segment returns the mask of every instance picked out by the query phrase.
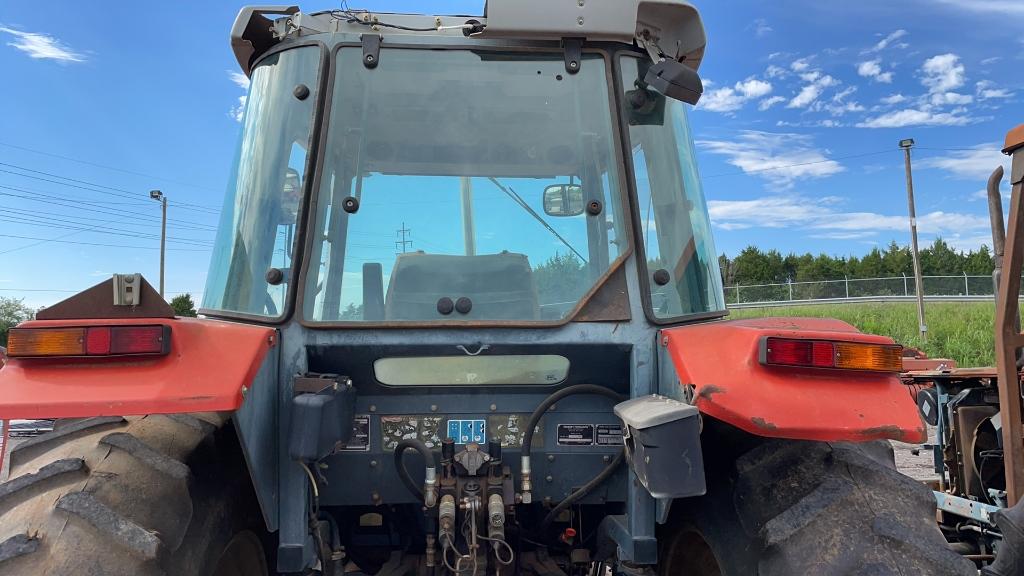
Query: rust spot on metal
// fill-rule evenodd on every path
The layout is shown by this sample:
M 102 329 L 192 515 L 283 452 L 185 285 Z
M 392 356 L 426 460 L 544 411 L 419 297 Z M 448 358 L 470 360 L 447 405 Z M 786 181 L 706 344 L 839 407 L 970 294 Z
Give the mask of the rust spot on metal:
M 906 437 L 906 431 L 895 425 L 884 425 L 865 429 L 858 434 L 870 438 L 886 438 L 901 441 Z
M 778 427 L 773 423 L 767 421 L 763 418 L 759 417 L 754 417 L 750 419 L 754 425 L 763 430 L 767 430 L 772 431 L 777 430 Z
M 712 401 L 713 394 L 721 393 L 725 393 L 726 390 L 718 386 L 711 384 L 701 386 L 700 391 L 697 396 L 697 400 L 703 400 Z

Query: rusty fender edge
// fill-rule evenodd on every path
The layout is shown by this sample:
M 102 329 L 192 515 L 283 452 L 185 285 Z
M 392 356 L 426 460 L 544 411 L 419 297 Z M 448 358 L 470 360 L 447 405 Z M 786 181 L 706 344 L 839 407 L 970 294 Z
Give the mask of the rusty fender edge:
M 827 369 L 787 368 L 761 365 L 758 358 L 758 345 L 762 337 L 807 338 L 891 344 L 892 340 L 885 337 L 860 333 L 853 327 L 839 320 L 806 318 L 765 318 L 745 320 L 712 322 L 663 330 L 658 342 L 667 349 L 681 386 L 693 386 L 693 402 L 703 413 L 758 436 L 825 441 L 862 441 L 886 439 L 917 443 L 926 441 L 926 430 L 911 395 L 896 374 Z
M 70 358 L 54 359 L 10 358 L 0 373 L 0 420 L 112 416 L 209 411 L 235 411 L 242 405 L 243 387 L 249 385 L 277 340 L 275 331 L 270 328 L 205 319 L 183 318 L 142 318 L 136 319 L 45 320 L 22 323 L 21 328 L 106 325 L 161 324 L 171 327 L 170 353 L 165 356 L 124 358 Z

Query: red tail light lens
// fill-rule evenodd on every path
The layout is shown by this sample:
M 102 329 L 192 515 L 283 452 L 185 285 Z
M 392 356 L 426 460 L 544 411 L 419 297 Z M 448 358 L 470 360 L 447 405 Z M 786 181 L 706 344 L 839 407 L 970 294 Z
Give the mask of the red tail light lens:
M 142 325 L 138 326 L 101 326 L 46 328 L 14 328 L 9 331 L 8 357 L 89 357 L 139 355 L 161 355 L 169 353 L 170 339 L 170 327 L 162 325 Z
M 902 346 L 868 343 L 802 339 L 792 339 L 768 337 L 762 341 L 761 362 L 767 365 L 819 368 L 831 368 L 888 372 L 899 372 L 902 368 Z
M 165 343 L 163 326 L 128 326 L 111 328 L 111 354 L 155 354 L 163 352 Z

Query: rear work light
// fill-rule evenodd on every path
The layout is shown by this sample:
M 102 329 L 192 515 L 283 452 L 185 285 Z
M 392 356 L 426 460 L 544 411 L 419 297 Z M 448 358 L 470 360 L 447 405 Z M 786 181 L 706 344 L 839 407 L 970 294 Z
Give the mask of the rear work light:
M 131 326 L 101 326 L 46 328 L 12 328 L 9 333 L 7 355 L 12 358 L 49 357 L 95 357 L 149 355 L 164 355 L 169 352 L 170 340 L 170 327 L 162 325 L 133 325 Z
M 902 346 L 881 344 L 820 340 L 767 337 L 762 340 L 760 354 L 760 362 L 766 365 L 815 368 L 824 368 L 886 372 L 900 372 L 902 368 Z

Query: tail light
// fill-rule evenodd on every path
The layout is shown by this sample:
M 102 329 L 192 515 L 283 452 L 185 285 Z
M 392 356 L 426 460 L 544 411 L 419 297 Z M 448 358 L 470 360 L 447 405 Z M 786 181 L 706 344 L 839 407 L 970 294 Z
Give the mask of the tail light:
M 10 358 L 47 357 L 91 357 L 157 355 L 164 355 L 169 352 L 170 340 L 170 327 L 162 325 L 133 325 L 131 326 L 101 326 L 46 328 L 14 328 L 9 331 L 7 354 Z
M 838 341 L 766 337 L 761 341 L 760 360 L 762 364 L 777 366 L 873 371 L 882 372 L 900 372 L 902 368 L 902 346 L 896 345 Z

